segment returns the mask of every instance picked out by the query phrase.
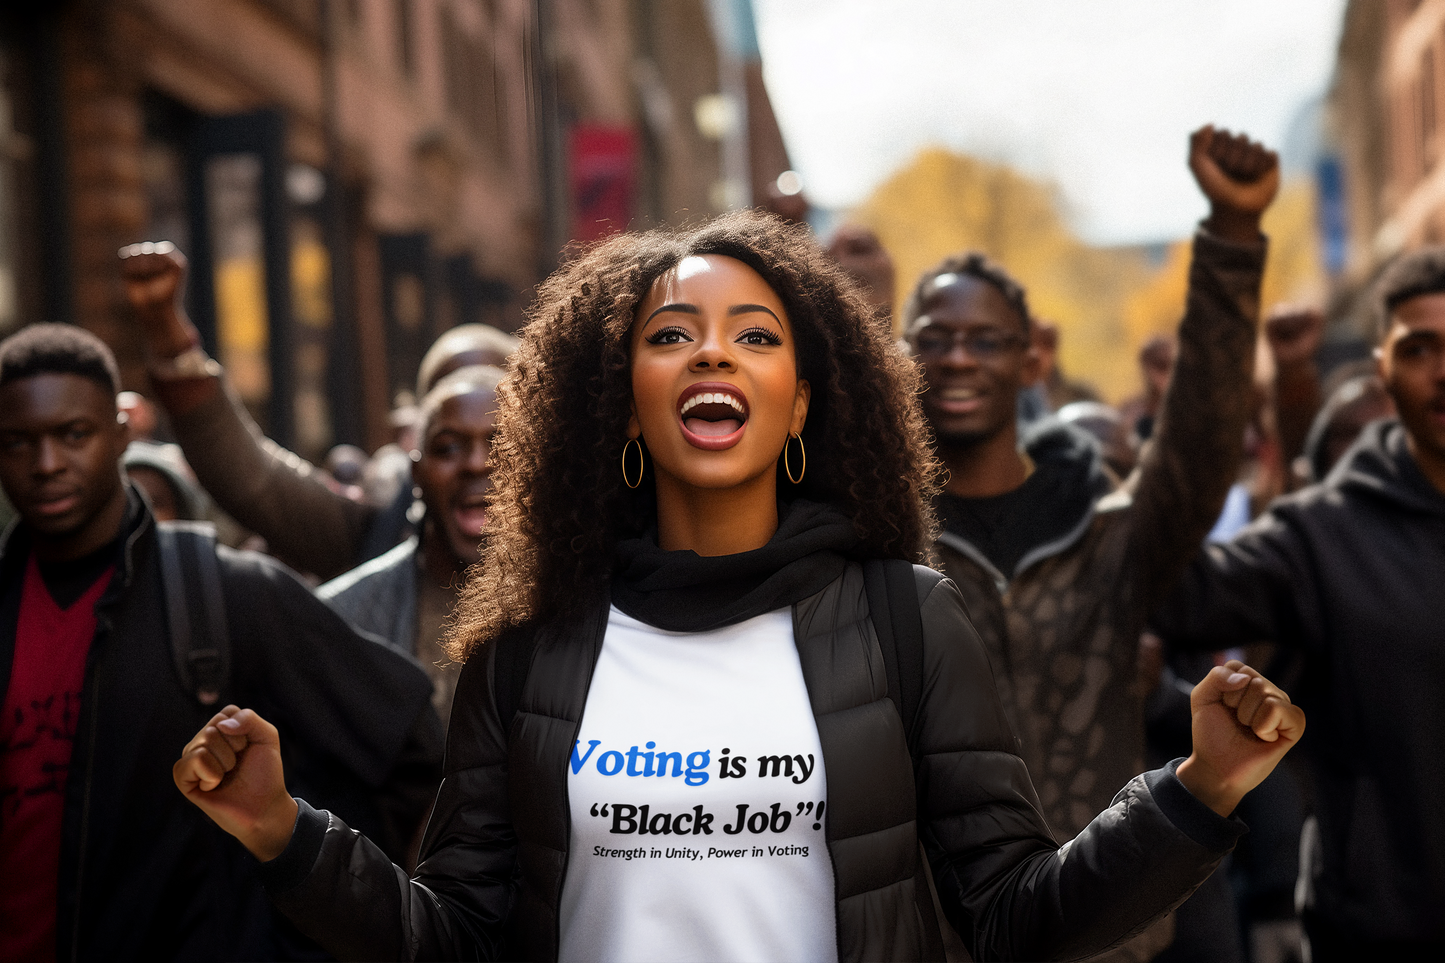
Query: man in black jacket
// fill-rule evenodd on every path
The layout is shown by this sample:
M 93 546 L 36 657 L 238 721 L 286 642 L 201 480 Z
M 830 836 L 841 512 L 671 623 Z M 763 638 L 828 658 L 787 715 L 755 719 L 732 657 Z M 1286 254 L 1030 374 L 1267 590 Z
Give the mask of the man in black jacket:
M 251 857 L 176 796 L 169 776 L 174 750 L 211 714 L 173 666 L 155 520 L 119 467 L 128 434 L 114 403 L 118 379 L 113 358 L 101 341 L 75 327 L 35 324 L 0 344 L 0 483 L 21 516 L 0 545 L 0 959 L 256 959 L 293 957 L 303 946 L 266 904 Z M 285 718 L 299 749 L 289 760 L 294 781 L 330 797 L 380 834 L 398 856 L 430 801 L 419 788 L 433 783 L 440 760 L 440 726 L 429 706 L 430 684 L 419 667 L 371 639 L 361 638 L 282 567 L 259 555 L 215 549 L 231 652 L 220 700 L 263 701 Z
M 1211 547 L 1194 562 L 1183 585 L 1154 618 L 1167 642 L 1197 648 L 1219 648 L 1268 639 L 1303 652 L 1306 666 L 1300 702 L 1310 710 L 1314 729 L 1305 749 L 1314 784 L 1318 832 L 1304 835 L 1302 862 L 1306 897 L 1304 918 L 1315 961 L 1445 958 L 1445 742 L 1445 556 L 1445 248 L 1432 248 L 1404 256 L 1380 279 L 1375 298 L 1380 337 L 1376 354 L 1380 375 L 1399 412 L 1399 419 L 1372 423 L 1321 484 L 1282 499 L 1231 542 Z

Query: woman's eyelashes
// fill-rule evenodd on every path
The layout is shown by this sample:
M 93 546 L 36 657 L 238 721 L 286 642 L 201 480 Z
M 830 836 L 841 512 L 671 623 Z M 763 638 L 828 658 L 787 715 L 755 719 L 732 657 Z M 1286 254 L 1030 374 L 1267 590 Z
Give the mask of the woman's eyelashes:
M 667 326 L 646 336 L 645 340 L 650 344 L 675 344 L 693 341 L 692 337 L 682 327 L 672 326 Z
M 740 333 L 735 339 L 736 343 L 754 346 L 780 346 L 783 342 L 781 334 L 762 326 L 753 326 Z M 690 342 L 695 340 L 689 332 L 679 326 L 667 326 L 644 337 L 647 343 L 657 345 L 669 345 Z
M 763 326 L 755 326 L 749 328 L 741 333 L 736 340 L 740 343 L 751 345 L 765 345 L 779 346 L 783 343 L 781 335 Z

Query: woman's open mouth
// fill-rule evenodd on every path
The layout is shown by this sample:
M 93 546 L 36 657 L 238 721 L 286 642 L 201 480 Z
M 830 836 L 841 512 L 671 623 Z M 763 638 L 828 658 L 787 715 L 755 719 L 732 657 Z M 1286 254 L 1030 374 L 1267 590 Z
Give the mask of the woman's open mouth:
M 684 438 L 693 446 L 706 450 L 724 450 L 736 444 L 742 437 L 748 417 L 748 406 L 745 396 L 733 384 L 704 382 L 690 386 L 681 394 L 678 403 L 678 415 Z

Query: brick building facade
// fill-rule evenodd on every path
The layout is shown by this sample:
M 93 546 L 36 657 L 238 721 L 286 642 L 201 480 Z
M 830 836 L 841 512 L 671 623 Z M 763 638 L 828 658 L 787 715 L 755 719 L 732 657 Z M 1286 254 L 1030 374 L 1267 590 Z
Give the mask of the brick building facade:
M 1341 162 L 1348 229 L 1342 280 L 1351 287 L 1365 283 L 1387 259 L 1402 250 L 1445 241 L 1445 125 L 1445 0 L 1351 0 L 1347 7 L 1330 103 L 1330 138 Z
M 692 219 L 718 210 L 725 148 L 694 123 L 695 104 L 718 93 L 728 52 L 715 41 L 720 5 L 703 0 L 72 0 L 68 3 L 14 3 L 0 20 L 0 331 L 40 318 L 81 323 L 116 347 L 127 386 L 145 390 L 144 363 L 122 307 L 115 267 L 117 248 L 145 237 L 174 239 L 192 258 L 189 307 L 208 344 L 270 434 L 314 457 L 336 440 L 375 445 L 386 436 L 386 412 L 436 333 L 468 320 L 515 328 L 535 282 L 554 266 L 566 242 L 618 229 Z M 788 166 L 756 64 L 750 64 L 751 180 L 764 184 Z

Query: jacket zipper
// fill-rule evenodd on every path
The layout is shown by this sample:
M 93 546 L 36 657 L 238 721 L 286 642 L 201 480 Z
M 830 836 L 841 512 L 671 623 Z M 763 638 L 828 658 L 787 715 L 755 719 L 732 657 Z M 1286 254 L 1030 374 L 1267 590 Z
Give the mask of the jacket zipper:
M 113 622 L 109 615 L 100 615 L 97 619 L 97 632 L 93 638 L 88 663 L 91 676 L 83 688 L 88 688 L 91 694 L 91 714 L 79 843 L 77 860 L 74 909 L 72 926 L 71 961 L 78 961 L 82 913 L 82 904 L 93 778 L 100 712 L 100 672 L 97 664 L 104 645 L 97 645 L 112 635 L 114 630 Z M 122 569 L 113 575 L 112 584 L 97 603 L 98 608 L 115 591 L 114 580 L 120 579 L 118 594 L 129 593 L 133 579 L 134 567 L 133 553 L 136 543 L 152 525 L 144 521 L 126 537 L 123 549 Z M 138 497 L 131 493 L 127 500 Z M 126 519 L 129 525 L 129 508 Z
M 1035 548 L 1026 553 L 1016 566 L 1013 579 L 1017 579 L 1029 568 L 1072 547 L 1087 531 L 1097 513 L 1096 506 L 1092 505 L 1073 529 L 1060 538 Z M 939 543 L 968 558 L 983 569 L 991 577 L 1001 597 L 1007 594 L 1011 580 L 1005 576 L 968 540 L 952 532 L 944 531 L 937 537 Z
M 85 775 L 85 789 L 82 808 L 76 875 L 71 944 L 71 960 L 77 962 L 81 929 L 83 891 L 86 862 L 89 822 L 100 703 L 99 681 L 100 673 L 95 671 L 91 684 L 91 713 Z M 103 623 L 105 635 L 109 635 L 111 631 L 110 619 L 106 618 Z
M 563 811 L 566 815 L 563 857 L 556 893 L 557 907 L 554 913 L 554 946 L 553 959 L 560 959 L 561 937 L 561 902 L 567 874 L 570 867 L 570 845 L 572 833 L 572 819 L 570 805 L 570 786 L 568 780 L 569 763 L 563 760 Z M 581 726 L 585 718 L 586 704 L 597 662 L 602 650 L 609 621 L 611 605 L 609 597 L 600 613 L 600 625 L 592 625 L 594 647 L 587 675 L 587 681 L 583 691 L 583 698 L 578 718 L 571 735 L 568 760 L 580 735 Z

